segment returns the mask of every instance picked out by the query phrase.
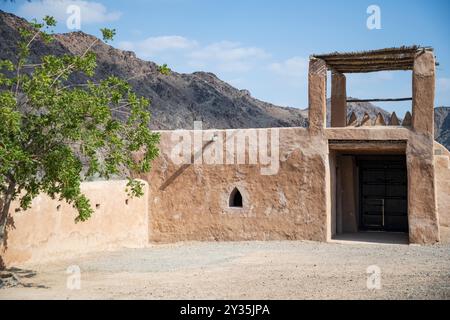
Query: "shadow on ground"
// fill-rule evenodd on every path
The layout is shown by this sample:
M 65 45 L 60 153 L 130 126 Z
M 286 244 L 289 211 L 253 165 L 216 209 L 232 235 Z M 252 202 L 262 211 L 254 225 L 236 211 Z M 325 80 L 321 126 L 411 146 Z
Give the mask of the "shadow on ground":
M 0 271 L 0 289 L 2 288 L 19 287 L 17 286 L 28 288 L 49 288 L 45 286 L 37 284 L 30 283 L 25 280 L 30 279 L 36 276 L 36 272 L 31 270 L 25 269 L 16 268 L 12 268 L 4 269 Z

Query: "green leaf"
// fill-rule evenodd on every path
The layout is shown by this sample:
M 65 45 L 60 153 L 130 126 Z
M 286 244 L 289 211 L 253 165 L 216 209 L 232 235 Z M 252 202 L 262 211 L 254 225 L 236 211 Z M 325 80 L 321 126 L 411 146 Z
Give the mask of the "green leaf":
M 103 28 L 99 30 L 101 31 L 103 40 L 106 42 L 113 40 L 114 37 L 116 33 L 116 30 L 114 29 Z
M 46 55 L 25 73 L 22 69 L 27 61 L 31 43 L 39 35 L 43 41 L 50 41 L 52 37 L 42 29 L 57 25 L 54 17 L 46 16 L 43 23 L 31 22 L 31 28 L 20 29 L 21 40 L 16 44 L 19 52 L 18 61 L 15 65 L 9 60 L 0 60 L 0 183 L 0 193 L 4 193 L 8 184 L 13 183 L 15 187 L 11 194 L 13 199 L 19 199 L 21 208 L 25 209 L 30 206 L 34 197 L 41 193 L 46 193 L 51 197 L 72 204 L 78 211 L 77 221 L 85 221 L 94 213 L 89 201 L 80 190 L 81 182 L 86 179 L 108 179 L 112 177 L 128 178 L 127 190 L 133 196 L 143 196 L 143 183 L 130 177 L 135 174 L 149 171 L 153 160 L 158 156 L 159 135 L 149 129 L 151 116 L 147 108 L 149 101 L 137 95 L 128 82 L 114 75 L 100 81 L 92 79 L 96 69 L 96 56 L 86 48 L 86 53 L 82 55 Z M 105 41 L 112 40 L 117 31 L 105 28 L 101 30 Z M 158 69 L 163 74 L 168 74 L 171 70 L 165 64 Z M 121 117 L 116 117 L 116 110 L 120 110 Z M 73 82 L 73 79 L 86 79 L 79 82 Z
M 164 65 L 158 66 L 158 72 L 164 75 L 166 75 L 170 74 L 171 70 L 172 69 L 168 68 L 167 64 L 162 64 Z
M 54 17 L 46 15 L 43 19 L 44 23 L 45 21 L 46 26 L 50 27 L 51 26 L 56 26 L 57 23 Z

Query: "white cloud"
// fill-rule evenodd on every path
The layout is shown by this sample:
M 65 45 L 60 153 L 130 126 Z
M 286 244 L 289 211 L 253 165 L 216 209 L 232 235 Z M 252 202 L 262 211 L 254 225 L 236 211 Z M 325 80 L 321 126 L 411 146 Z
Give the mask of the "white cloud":
M 197 41 L 176 35 L 151 37 L 142 40 L 136 41 L 123 41 L 118 44 L 119 49 L 134 51 L 140 58 L 147 59 L 162 59 L 166 60 L 175 57 L 179 60 L 183 60 L 183 64 L 195 69 L 199 69 L 223 72 L 243 72 L 251 69 L 259 62 L 271 56 L 260 48 L 240 45 L 240 43 L 227 41 L 216 42 L 203 46 L 199 45 Z
M 42 0 L 38 1 L 26 2 L 21 5 L 18 10 L 18 15 L 31 19 L 33 18 L 40 19 L 47 15 L 53 16 L 59 22 L 65 22 L 71 14 L 67 12 L 68 6 L 75 5 L 80 8 L 80 13 L 81 25 L 85 24 L 100 23 L 114 21 L 119 19 L 122 13 L 118 11 L 109 11 L 103 4 L 96 2 L 90 2 L 82 0 Z
M 270 57 L 270 55 L 260 48 L 254 47 L 246 47 L 241 45 L 240 43 L 227 41 L 223 41 L 219 42 L 213 43 L 193 51 L 189 55 L 190 60 L 188 62 L 190 66 L 198 68 L 212 68 L 226 72 L 242 72 L 250 70 L 255 64 L 257 62 Z
M 307 79 L 309 60 L 303 57 L 295 56 L 281 62 L 276 62 L 269 65 L 269 70 L 278 75 L 286 79 L 290 84 L 297 85 L 305 83 Z
M 308 59 L 301 57 L 296 56 L 288 59 L 282 62 L 277 62 L 269 65 L 269 69 L 276 73 L 281 75 L 285 75 L 297 77 L 301 74 L 305 74 L 308 69 Z
M 241 78 L 235 78 L 233 79 L 225 80 L 226 82 L 230 84 L 236 88 L 242 89 L 245 84 L 245 79 Z
M 450 92 L 450 78 L 438 78 L 437 81 L 437 91 L 440 92 Z
M 264 58 L 268 56 L 262 49 L 254 47 L 242 47 L 238 42 L 221 41 L 209 45 L 197 51 L 195 51 L 190 55 L 194 59 L 209 60 L 211 59 L 223 61 L 233 61 L 251 58 Z
M 173 36 L 168 36 L 150 37 L 140 41 L 135 42 L 125 41 L 118 43 L 119 48 L 124 50 L 135 51 L 137 55 L 143 58 L 151 58 L 164 51 L 173 50 L 182 50 L 191 49 L 197 46 L 197 43 L 184 37 L 175 35 Z
M 439 106 L 450 106 L 450 78 L 443 77 L 436 79 L 436 105 Z

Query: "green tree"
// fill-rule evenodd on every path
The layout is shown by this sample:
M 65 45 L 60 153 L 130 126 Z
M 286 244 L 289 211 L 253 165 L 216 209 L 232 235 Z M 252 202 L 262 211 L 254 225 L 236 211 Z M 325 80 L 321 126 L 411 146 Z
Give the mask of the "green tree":
M 141 183 L 131 177 L 130 172 L 149 172 L 152 160 L 158 155 L 159 134 L 149 131 L 150 116 L 148 109 L 149 101 L 135 94 L 127 81 L 114 76 L 95 82 L 90 80 L 76 84 L 70 81 L 73 74 L 83 74 L 92 79 L 96 66 L 96 56 L 91 50 L 97 39 L 81 55 L 43 56 L 39 64 L 29 64 L 28 60 L 30 48 L 38 38 L 48 43 L 53 39 L 48 30 L 56 24 L 55 18 L 46 16 L 41 23 L 31 22 L 30 27 L 20 30 L 21 39 L 18 45 L 17 61 L 0 60 L 0 194 L 0 239 L 4 234 L 11 202 L 18 199 L 21 210 L 30 207 L 32 199 L 40 193 L 45 193 L 54 199 L 70 203 L 79 212 L 76 221 L 83 221 L 89 218 L 93 212 L 89 201 L 80 190 L 81 181 L 95 177 L 104 179 L 126 175 L 128 179 L 127 192 L 132 196 L 141 196 L 143 192 Z M 115 34 L 115 30 L 101 29 L 105 41 L 111 40 Z M 120 120 L 113 117 L 113 110 L 125 115 Z M 169 69 L 165 65 L 159 68 L 161 73 L 168 73 Z M 140 157 L 134 156 L 139 151 Z

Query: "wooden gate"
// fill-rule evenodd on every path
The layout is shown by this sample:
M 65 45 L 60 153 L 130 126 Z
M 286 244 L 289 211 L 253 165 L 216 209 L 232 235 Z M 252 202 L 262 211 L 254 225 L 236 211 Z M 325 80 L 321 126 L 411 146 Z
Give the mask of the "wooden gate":
M 360 229 L 365 230 L 396 231 L 407 232 L 408 228 L 407 173 L 405 156 L 385 156 L 387 157 L 366 158 L 362 157 L 358 159 L 358 163 L 360 175 L 360 214 L 359 225 Z

